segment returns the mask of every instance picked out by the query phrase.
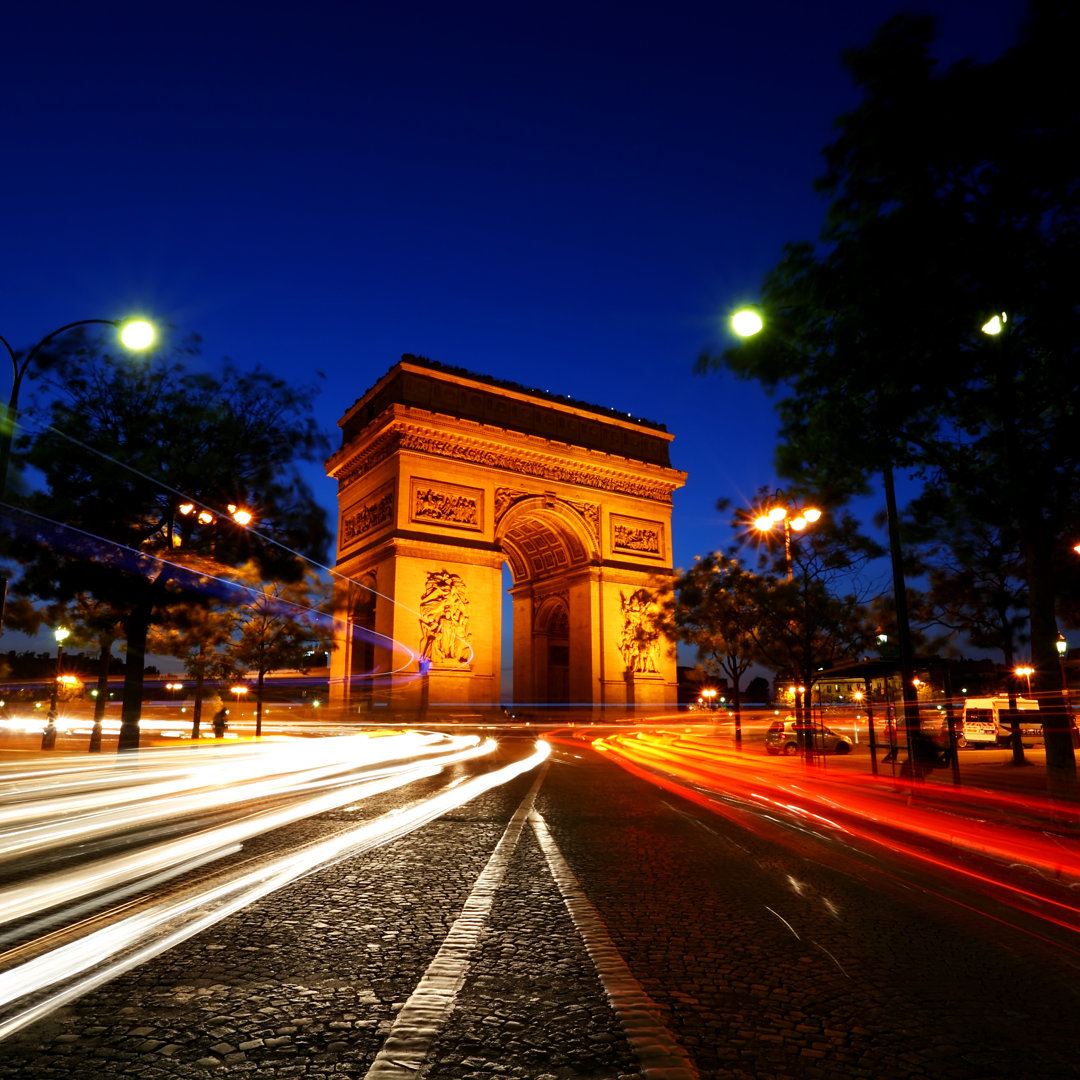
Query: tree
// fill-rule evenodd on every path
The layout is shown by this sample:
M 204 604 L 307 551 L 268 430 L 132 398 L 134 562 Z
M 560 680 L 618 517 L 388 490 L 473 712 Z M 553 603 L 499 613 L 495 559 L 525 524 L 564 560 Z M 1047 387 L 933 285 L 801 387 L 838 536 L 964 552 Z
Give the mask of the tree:
M 741 747 L 741 679 L 753 662 L 757 652 L 755 629 L 758 619 L 758 596 L 753 575 L 741 567 L 736 559 L 718 553 L 696 559 L 692 567 L 667 584 L 660 596 L 663 632 L 669 639 L 693 645 L 707 672 L 726 677 L 731 683 L 737 749 Z
M 1023 561 L 1015 530 L 983 523 L 971 514 L 962 493 L 934 488 L 926 490 L 911 506 L 912 523 L 909 530 L 915 552 L 928 580 L 928 590 L 916 601 L 915 619 L 926 627 L 939 626 L 951 634 L 960 634 L 976 648 L 1001 652 L 1006 669 L 1011 670 L 1017 660 L 1016 647 L 1027 642 L 1028 613 Z
M 328 605 L 329 591 L 313 574 L 309 573 L 300 581 L 290 584 L 265 585 L 250 591 L 250 600 L 239 613 L 239 635 L 231 650 L 232 658 L 239 668 L 256 672 L 256 737 L 261 737 L 265 676 L 272 671 L 286 669 L 307 670 L 311 654 L 324 652 L 331 646 L 330 617 L 323 609 Z
M 1080 195 L 1075 150 L 1080 129 L 1080 109 L 1067 74 L 1079 16 L 1074 4 L 1037 4 L 1020 41 L 1001 58 L 988 64 L 962 63 L 939 75 L 931 58 L 932 21 L 903 15 L 886 24 L 869 47 L 849 53 L 845 61 L 863 95 L 860 104 L 837 122 L 838 137 L 824 152 L 826 171 L 817 186 L 830 199 L 818 244 L 791 244 L 762 287 L 768 329 L 741 348 L 703 357 L 704 368 L 723 366 L 781 393 L 780 473 L 845 496 L 866 489 L 868 478 L 878 473 L 889 505 L 899 622 L 907 625 L 893 474 L 896 469 L 967 493 L 981 523 L 1015 530 L 1024 562 L 1035 685 L 1043 692 L 1049 785 L 1053 795 L 1077 798 L 1075 759 L 1057 678 L 1055 553 L 1080 522 L 1080 443 L 1072 437 L 1080 391 L 1080 367 L 1074 362 L 1080 330 L 1074 283 L 1080 248 Z M 993 313 L 1007 314 L 1006 331 L 992 339 L 979 331 Z
M 808 753 L 812 747 L 812 733 L 805 717 L 805 706 L 820 671 L 862 654 L 872 639 L 875 625 L 866 606 L 866 596 L 874 590 L 862 577 L 867 564 L 882 553 L 878 544 L 861 534 L 853 516 L 832 509 L 791 547 L 792 575 L 786 574 L 786 562 L 755 579 L 755 601 L 759 612 L 754 631 L 758 661 L 776 673 L 792 678 L 803 690 L 796 695 L 795 714 Z M 767 536 L 761 559 L 765 565 L 771 564 Z
M 254 559 L 264 576 L 296 581 L 304 566 L 299 550 L 321 559 L 328 537 L 324 514 L 297 470 L 298 462 L 320 460 L 328 445 L 311 416 L 312 388 L 294 388 L 259 368 L 244 373 L 226 360 L 216 374 L 190 371 L 186 366 L 198 352 L 196 343 L 137 362 L 108 354 L 102 346 L 75 335 L 49 358 L 65 378 L 55 397 L 46 403 L 46 424 L 38 434 L 20 439 L 21 459 L 44 476 L 45 489 L 29 497 L 15 521 L 25 589 L 43 598 L 62 600 L 82 590 L 122 608 L 127 658 L 120 749 L 137 748 L 147 636 L 152 622 L 167 620 L 171 608 L 228 591 L 229 569 Z M 247 507 L 257 516 L 253 528 L 240 528 L 229 516 L 229 507 Z
M 227 650 L 239 623 L 240 615 L 236 608 L 191 604 L 171 609 L 168 623 L 152 627 L 148 636 L 148 649 L 155 654 L 173 656 L 183 661 L 186 674 L 194 680 L 191 740 L 198 740 L 201 736 L 201 716 L 206 683 L 214 680 L 227 682 L 237 675 L 236 665 Z

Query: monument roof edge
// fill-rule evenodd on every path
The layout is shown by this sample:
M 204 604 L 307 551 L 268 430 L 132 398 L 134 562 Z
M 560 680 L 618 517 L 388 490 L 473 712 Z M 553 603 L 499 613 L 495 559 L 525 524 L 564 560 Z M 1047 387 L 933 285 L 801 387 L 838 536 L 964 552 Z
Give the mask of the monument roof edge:
M 647 428 L 655 436 L 670 442 L 675 438 L 667 429 L 665 424 L 627 414 L 613 408 L 582 401 L 564 395 L 525 386 L 516 382 L 475 373 L 463 368 L 447 365 L 422 357 L 405 354 L 349 407 L 337 424 L 342 428 L 354 414 L 398 373 L 406 371 L 428 374 L 436 378 L 461 384 L 473 384 L 484 389 L 504 392 L 508 396 L 526 400 L 540 400 L 559 409 L 609 421 L 616 424 L 633 428 Z

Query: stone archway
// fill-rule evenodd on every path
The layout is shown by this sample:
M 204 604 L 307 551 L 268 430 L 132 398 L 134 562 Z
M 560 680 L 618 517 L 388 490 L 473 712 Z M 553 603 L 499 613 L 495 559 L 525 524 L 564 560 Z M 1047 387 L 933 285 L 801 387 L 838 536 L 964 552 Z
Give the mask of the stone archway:
M 582 510 L 552 496 L 537 496 L 513 489 L 500 489 L 496 512 L 495 540 L 506 559 L 512 575 L 514 700 L 516 704 L 593 704 L 593 645 L 589 632 L 593 599 L 593 570 L 600 562 L 599 545 Z
M 512 574 L 514 703 L 587 708 L 674 706 L 675 658 L 641 619 L 642 592 L 671 572 L 671 498 L 686 476 L 669 466 L 669 436 L 662 426 L 405 356 L 342 418 L 343 445 L 326 466 L 339 485 L 337 646 L 331 657 L 331 702 L 354 711 L 367 706 L 357 686 L 366 682 L 371 705 L 405 713 L 437 705 L 469 711 L 500 705 L 502 564 L 507 563 Z M 379 583 L 366 600 L 358 599 L 366 581 Z M 356 645 L 365 632 L 369 645 Z

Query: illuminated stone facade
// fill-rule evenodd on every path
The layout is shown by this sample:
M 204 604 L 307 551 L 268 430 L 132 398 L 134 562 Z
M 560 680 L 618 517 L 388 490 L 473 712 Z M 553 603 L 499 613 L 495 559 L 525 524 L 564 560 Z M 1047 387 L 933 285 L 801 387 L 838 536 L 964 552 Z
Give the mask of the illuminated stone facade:
M 663 427 L 406 356 L 341 418 L 342 446 L 326 465 L 338 483 L 337 638 L 331 661 L 331 702 L 357 712 L 381 706 L 396 714 L 420 713 L 429 705 L 456 707 L 465 713 L 501 704 L 502 564 L 508 562 L 513 580 L 513 695 L 515 705 L 568 705 L 597 710 L 656 709 L 676 703 L 676 668 L 671 648 L 650 628 L 649 587 L 672 572 L 670 520 L 673 493 L 686 479 L 669 465 L 670 436 Z

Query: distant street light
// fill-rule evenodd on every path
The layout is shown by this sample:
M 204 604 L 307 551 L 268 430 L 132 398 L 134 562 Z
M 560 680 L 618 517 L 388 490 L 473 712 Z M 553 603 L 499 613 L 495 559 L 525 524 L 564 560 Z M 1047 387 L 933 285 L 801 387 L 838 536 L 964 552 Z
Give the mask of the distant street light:
M 1031 698 L 1031 677 L 1034 673 L 1034 668 L 1030 666 L 1025 665 L 1014 668 L 1014 671 L 1017 676 L 1026 678 L 1028 698 Z
M 216 513 L 204 506 L 198 506 L 192 501 L 186 501 L 178 505 L 177 510 L 183 517 L 193 517 L 200 524 L 204 526 L 216 525 L 218 519 Z M 252 512 L 235 504 L 229 504 L 227 508 L 229 514 L 234 522 L 242 527 L 246 527 L 254 521 L 254 516 Z M 172 531 L 171 536 L 171 543 L 173 547 L 181 547 L 181 538 L 178 532 Z
M 815 523 L 822 517 L 822 511 L 814 507 L 805 507 L 799 508 L 789 501 L 782 491 L 778 490 L 773 497 L 773 505 L 756 516 L 753 522 L 754 528 L 763 533 L 769 533 L 778 523 L 783 525 L 785 544 L 785 560 L 788 580 L 793 580 L 793 570 L 791 550 L 791 531 L 802 532 L 810 525 Z
M 1065 661 L 1068 649 L 1068 644 L 1063 634 L 1059 633 L 1055 645 L 1058 654 L 1060 670 L 1062 690 L 1062 694 L 1065 702 L 1066 713 L 1070 715 L 1070 704 Z
M 54 749 L 57 734 L 55 724 L 58 713 L 58 698 L 61 679 L 63 643 L 71 632 L 66 628 L 59 627 L 53 632 L 58 648 L 55 676 L 52 688 L 49 713 L 47 719 L 47 725 L 42 737 L 42 749 Z

